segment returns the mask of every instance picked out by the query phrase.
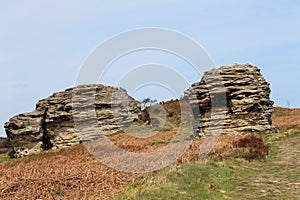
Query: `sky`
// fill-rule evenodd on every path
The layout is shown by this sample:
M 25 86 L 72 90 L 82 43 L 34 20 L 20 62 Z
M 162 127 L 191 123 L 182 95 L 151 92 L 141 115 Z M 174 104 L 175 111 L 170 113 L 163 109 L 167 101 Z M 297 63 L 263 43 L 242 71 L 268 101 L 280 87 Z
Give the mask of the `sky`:
M 55 92 L 75 86 L 77 76 L 84 61 L 97 46 L 113 36 L 126 31 L 146 27 L 155 27 L 174 30 L 184 34 L 191 38 L 203 47 L 217 67 L 237 63 L 249 63 L 259 67 L 267 81 L 271 83 L 272 97 L 276 106 L 293 107 L 300 107 L 298 83 L 300 76 L 299 60 L 300 56 L 300 1 L 294 0 L 266 0 L 262 1 L 254 0 L 212 0 L 208 1 L 196 0 L 175 1 L 171 0 L 138 0 L 110 1 L 48 0 L 40 1 L 26 0 L 20 1 L 13 0 L 0 2 L 0 88 L 1 92 L 0 105 L 0 122 L 1 126 L 12 117 L 17 114 L 34 110 L 37 101 L 50 95 Z M 136 53 L 115 63 L 116 67 L 135 64 L 134 60 L 140 60 L 139 64 L 147 63 L 151 61 L 157 63 L 165 63 L 176 68 L 183 73 L 189 84 L 198 81 L 202 77 L 190 70 L 185 70 L 190 66 L 175 56 L 160 52 L 145 51 Z M 161 94 L 168 92 L 150 86 L 143 89 L 153 98 L 164 98 Z M 104 83 L 113 85 L 119 77 L 113 71 L 108 73 Z M 140 98 L 146 94 L 138 90 L 135 97 Z M 5 136 L 5 130 L 0 128 L 0 136 Z

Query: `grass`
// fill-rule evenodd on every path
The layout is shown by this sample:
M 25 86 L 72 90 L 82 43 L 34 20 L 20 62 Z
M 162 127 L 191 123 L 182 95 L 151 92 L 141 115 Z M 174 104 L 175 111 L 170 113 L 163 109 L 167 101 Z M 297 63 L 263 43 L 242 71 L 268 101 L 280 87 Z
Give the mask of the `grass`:
M 0 163 L 5 162 L 11 160 L 10 155 L 9 157 L 8 153 L 4 153 L 6 154 L 0 154 Z
M 270 152 L 266 158 L 250 162 L 240 158 L 229 157 L 225 160 L 221 161 L 215 161 L 208 159 L 204 161 L 193 163 L 187 163 L 180 165 L 173 165 L 163 169 L 149 176 L 136 180 L 133 184 L 129 185 L 123 194 L 111 198 L 111 200 L 140 199 L 235 199 L 299 199 L 300 195 L 299 190 L 299 177 L 300 171 L 297 163 L 299 154 L 293 154 L 287 159 L 287 152 L 291 152 L 295 148 L 300 150 L 300 131 L 295 130 L 288 135 L 281 132 L 274 134 L 273 137 L 266 137 L 269 143 Z M 294 166 L 290 161 L 295 161 Z M 273 138 L 281 138 L 275 140 Z
M 61 190 L 56 190 L 54 193 L 55 195 L 62 196 L 64 192 Z
M 158 130 L 161 132 L 167 132 L 173 130 L 170 128 L 163 128 Z
M 258 133 L 251 136 L 221 136 L 215 150 L 206 160 L 199 161 L 198 157 L 201 140 L 192 143 L 190 148 L 178 162 L 158 171 L 148 174 L 129 174 L 113 170 L 95 160 L 83 146 L 79 145 L 64 149 L 45 152 L 19 159 L 10 160 L 7 154 L 0 154 L 0 199 L 109 199 L 115 200 L 130 199 L 281 199 L 300 199 L 299 166 L 300 138 L 300 109 L 293 109 L 275 108 L 274 121 L 275 125 L 279 127 L 279 132 L 274 134 Z M 149 138 L 139 138 L 120 132 L 110 136 L 111 141 L 120 147 L 129 151 L 142 153 L 162 148 L 173 140 L 176 133 L 176 128 L 171 130 L 165 129 Z M 176 107 L 172 108 L 173 104 L 164 104 L 170 113 L 169 122 L 177 121 Z M 267 147 L 262 142 L 261 137 L 266 141 Z
M 139 180 L 127 188 L 124 194 L 111 198 L 113 200 L 136 199 L 138 200 L 143 199 L 207 199 L 222 199 L 226 198 L 228 192 L 237 186 L 231 177 L 231 170 L 228 166 L 210 161 L 180 165 L 173 165 L 143 179 Z
M 279 141 L 286 138 L 298 136 L 300 133 L 300 127 L 290 126 L 289 126 L 282 128 L 278 133 L 274 133 L 270 134 L 262 133 L 258 134 L 260 135 L 267 141 L 269 142 L 274 141 Z

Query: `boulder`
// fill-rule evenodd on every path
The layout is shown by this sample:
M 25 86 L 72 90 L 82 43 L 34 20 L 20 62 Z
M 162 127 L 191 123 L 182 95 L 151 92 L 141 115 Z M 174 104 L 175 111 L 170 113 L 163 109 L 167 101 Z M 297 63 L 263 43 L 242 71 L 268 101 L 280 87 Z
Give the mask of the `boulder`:
M 85 141 L 96 139 L 104 135 L 109 135 L 117 132 L 130 125 L 134 121 L 141 119 L 141 107 L 139 102 L 130 97 L 124 89 L 98 84 L 92 85 L 83 85 L 68 89 L 62 92 L 58 92 L 45 99 L 40 100 L 37 104 L 35 111 L 18 115 L 10 119 L 5 125 L 6 133 L 13 147 L 15 157 L 20 157 L 40 152 L 44 150 L 62 148 L 78 144 Z

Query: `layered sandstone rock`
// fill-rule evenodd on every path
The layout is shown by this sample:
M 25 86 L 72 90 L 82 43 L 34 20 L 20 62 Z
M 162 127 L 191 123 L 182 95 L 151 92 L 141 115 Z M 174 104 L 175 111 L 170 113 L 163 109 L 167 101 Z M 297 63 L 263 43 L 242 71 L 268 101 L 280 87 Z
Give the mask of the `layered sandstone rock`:
M 125 90 L 99 84 L 97 85 L 83 85 L 60 92 L 55 93 L 51 96 L 38 102 L 35 111 L 18 115 L 10 119 L 5 125 L 6 133 L 12 144 L 16 157 L 20 157 L 40 152 L 47 149 L 63 148 L 77 144 L 83 141 L 87 141 L 95 139 L 103 135 L 107 135 L 115 133 L 141 117 L 141 109 L 140 104 L 128 95 Z
M 105 135 L 113 134 L 128 127 L 133 122 L 141 119 L 150 123 L 150 118 L 149 113 L 144 112 L 142 116 L 140 103 L 135 100 L 128 95 L 125 90 L 109 86 L 99 85 L 83 85 L 74 88 L 68 89 L 62 92 L 58 92 L 49 97 L 38 102 L 35 111 L 18 115 L 10 119 L 5 125 L 6 133 L 13 147 L 16 157 L 20 157 L 40 152 L 44 150 L 67 147 L 86 141 L 94 140 Z M 258 131 L 272 131 L 276 130 L 272 125 L 271 117 L 273 110 L 273 101 L 270 100 L 270 89 L 269 85 L 264 78 L 257 67 L 249 65 L 240 65 L 236 64 L 205 72 L 200 82 L 194 83 L 189 89 L 185 91 L 185 98 L 189 100 L 194 114 L 194 127 L 195 131 L 199 136 L 229 133 L 240 133 Z M 190 123 L 192 119 L 182 120 Z M 191 114 L 186 116 L 192 118 Z
M 201 136 L 204 135 L 230 133 L 238 133 L 258 131 L 274 131 L 275 129 L 272 125 L 271 117 L 273 110 L 273 101 L 270 100 L 270 89 L 269 85 L 264 78 L 257 67 L 246 64 L 242 65 L 236 64 L 237 65 L 224 66 L 220 68 L 205 72 L 200 82 L 195 83 L 185 92 L 185 96 L 189 99 L 193 108 L 195 115 L 195 132 Z

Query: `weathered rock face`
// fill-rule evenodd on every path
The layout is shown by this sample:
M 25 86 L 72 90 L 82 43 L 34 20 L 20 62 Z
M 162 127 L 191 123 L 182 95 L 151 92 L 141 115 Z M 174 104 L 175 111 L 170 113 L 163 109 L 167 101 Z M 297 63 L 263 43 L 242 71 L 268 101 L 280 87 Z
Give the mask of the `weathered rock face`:
M 99 84 L 97 85 L 84 85 L 69 89 L 62 92 L 55 93 L 51 96 L 38 102 L 35 111 L 18 115 L 12 118 L 5 124 L 5 128 L 7 135 L 11 142 L 15 153 L 15 157 L 20 157 L 40 152 L 47 149 L 63 148 L 77 144 L 83 141 L 91 140 L 99 137 L 103 134 L 107 135 L 115 133 L 123 128 L 127 127 L 132 122 L 141 119 L 141 110 L 140 103 L 136 101 L 127 94 L 125 90 Z M 76 133 L 75 128 L 79 128 L 80 133 Z
M 246 64 L 242 65 L 236 64 L 237 65 L 226 66 L 206 72 L 200 82 L 195 83 L 185 92 L 185 96 L 189 99 L 195 112 L 195 122 L 196 120 L 195 130 L 200 136 L 209 134 L 232 133 L 237 133 L 257 131 L 274 131 L 275 129 L 272 125 L 271 117 L 273 110 L 273 101 L 271 101 L 269 97 L 270 93 L 269 83 L 267 83 L 257 67 Z
M 113 134 L 129 126 L 133 121 L 142 120 L 150 122 L 150 118 L 149 113 L 145 112 L 142 114 L 140 103 L 136 101 L 127 94 L 125 90 L 103 85 L 84 85 L 69 89 L 62 92 L 55 93 L 51 96 L 38 102 L 35 111 L 18 115 L 10 119 L 5 125 L 6 133 L 13 147 L 16 158 L 50 149 L 61 148 L 71 146 L 85 141 L 89 141 L 105 135 Z M 273 101 L 270 100 L 270 87 L 260 72 L 259 68 L 249 65 L 237 65 L 226 66 L 206 72 L 200 82 L 194 83 L 189 89 L 185 91 L 185 99 L 188 99 L 192 107 L 194 114 L 195 124 L 194 128 L 196 133 L 200 136 L 213 134 L 253 132 L 254 131 L 272 131 L 276 130 L 272 125 L 271 117 L 273 110 Z

